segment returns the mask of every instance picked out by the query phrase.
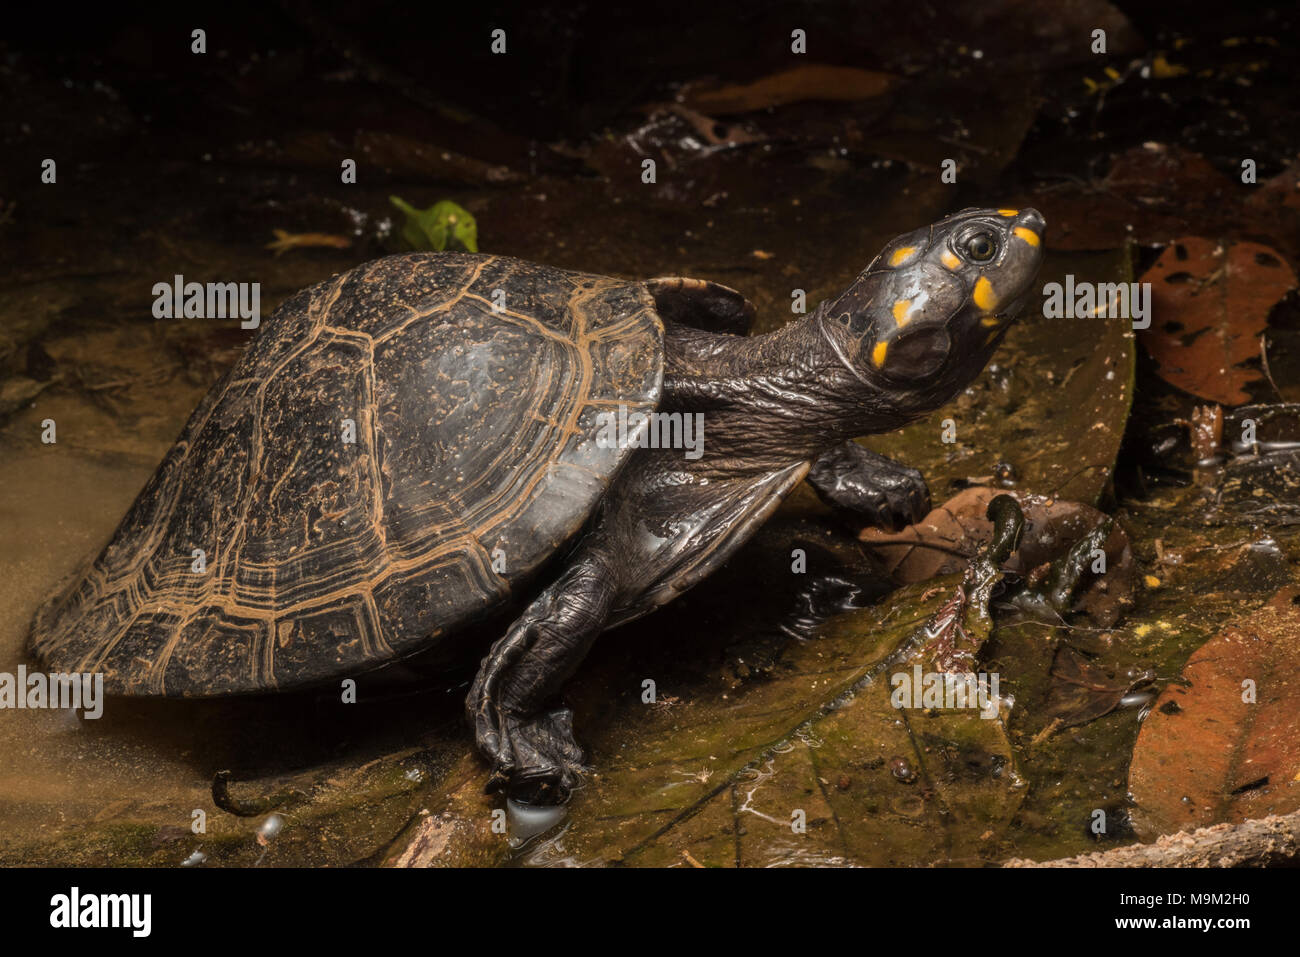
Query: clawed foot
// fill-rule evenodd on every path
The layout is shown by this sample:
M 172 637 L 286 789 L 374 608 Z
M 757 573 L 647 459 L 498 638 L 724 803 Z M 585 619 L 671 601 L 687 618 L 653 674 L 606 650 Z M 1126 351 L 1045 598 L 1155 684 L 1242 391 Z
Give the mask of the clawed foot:
M 535 805 L 554 805 L 566 803 L 586 769 L 583 764 L 584 756 L 573 735 L 571 710 L 560 708 L 537 716 L 523 718 L 506 713 L 500 716 L 500 725 L 496 733 L 497 749 L 491 752 L 493 770 L 488 785 L 488 792 L 504 790 L 511 799 L 521 803 Z M 486 749 L 480 739 L 480 747 Z
M 919 521 L 929 512 L 931 506 L 929 490 L 921 473 L 868 450 L 854 442 L 848 442 L 825 453 L 815 461 L 807 478 L 823 500 L 835 508 L 890 532 L 895 532 Z
M 493 648 L 473 684 L 466 702 L 468 716 L 474 727 L 478 749 L 493 765 L 487 791 L 505 790 L 510 799 L 526 804 L 552 805 L 565 803 L 585 770 L 584 756 L 573 735 L 572 712 L 564 707 L 524 714 L 503 703 L 516 697 L 519 684 L 527 685 L 537 677 L 531 673 L 528 653 L 544 629 L 539 623 L 530 623 L 512 628 Z

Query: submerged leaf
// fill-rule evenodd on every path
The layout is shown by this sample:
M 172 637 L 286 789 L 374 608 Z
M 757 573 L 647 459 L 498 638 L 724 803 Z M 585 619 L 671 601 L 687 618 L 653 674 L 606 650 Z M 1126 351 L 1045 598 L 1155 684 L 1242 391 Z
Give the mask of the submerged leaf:
M 1296 275 L 1276 251 L 1264 245 L 1247 242 L 1219 242 L 1190 235 L 1171 244 L 1140 280 L 1152 283 L 1152 325 L 1141 333 L 1143 344 L 1158 364 L 1158 374 L 1171 384 L 1204 399 L 1232 406 L 1251 400 L 1245 389 L 1261 377 L 1261 371 L 1245 364 L 1260 357 L 1260 336 L 1266 329 L 1270 310 L 1296 283 Z
M 1128 676 L 1114 676 L 1089 660 L 1071 646 L 1063 645 L 1058 650 L 1051 670 L 1052 684 L 1046 706 L 1047 716 L 1057 722 L 1058 729 L 1084 724 L 1104 716 L 1117 708 L 1124 697 L 1136 688 L 1151 681 L 1155 675 L 1150 671 Z
M 1194 653 L 1183 670 L 1181 682 L 1170 686 L 1160 695 L 1139 734 L 1130 768 L 1129 789 L 1134 799 L 1133 822 L 1145 837 L 1229 821 L 1233 822 L 1300 810 L 1300 734 L 1296 725 L 1300 707 L 1300 588 L 1293 586 L 1280 590 L 1268 605 L 1230 625 Z
M 895 674 L 934 673 L 934 639 L 948 620 L 964 629 L 961 651 L 973 653 L 989 635 L 988 594 L 999 575 L 995 563 L 981 555 L 973 573 L 899 591 L 877 604 L 840 613 L 811 633 L 795 626 L 762 672 L 738 682 L 717 666 L 721 650 L 771 617 L 771 608 L 751 618 L 746 607 L 719 606 L 718 591 L 732 574 L 739 588 L 774 557 L 786 568 L 790 547 L 774 550 L 769 527 L 764 548 L 751 550 L 719 579 L 674 603 L 658 620 L 629 625 L 617 647 L 597 659 L 570 692 L 595 772 L 574 796 L 565 825 L 517 852 L 516 861 L 527 864 L 619 862 L 639 866 L 755 866 L 988 862 L 1007 853 L 993 837 L 1004 833 L 1024 795 L 1005 730 L 997 688 L 987 685 L 956 708 L 917 695 L 905 706 L 894 705 Z M 492 860 L 503 844 L 486 833 L 491 801 L 480 795 L 485 772 L 472 755 L 425 804 L 432 815 L 404 837 L 389 858 L 415 864 Z M 812 573 L 847 573 L 829 549 L 856 554 L 852 541 L 800 537 Z M 673 614 L 697 621 L 703 612 L 719 633 L 713 650 L 698 641 L 664 658 L 675 632 Z M 792 584 L 796 618 L 803 615 L 804 581 Z M 655 700 L 645 699 L 645 676 L 653 678 Z M 977 675 L 963 675 L 958 685 L 978 688 Z

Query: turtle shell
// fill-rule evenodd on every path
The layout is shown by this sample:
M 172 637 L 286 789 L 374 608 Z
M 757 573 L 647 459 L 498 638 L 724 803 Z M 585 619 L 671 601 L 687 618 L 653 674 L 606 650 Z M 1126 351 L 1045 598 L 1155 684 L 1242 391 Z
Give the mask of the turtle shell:
M 358 672 L 420 650 L 499 605 L 583 527 L 630 450 L 596 442 L 601 411 L 652 411 L 660 397 L 664 331 L 652 298 L 641 283 L 554 269 L 504 257 L 451 254 L 408 254 L 382 258 L 292 296 L 270 317 L 235 367 L 209 392 L 96 561 L 36 615 L 31 648 L 53 671 L 102 672 L 110 693 L 200 697 L 285 688 Z

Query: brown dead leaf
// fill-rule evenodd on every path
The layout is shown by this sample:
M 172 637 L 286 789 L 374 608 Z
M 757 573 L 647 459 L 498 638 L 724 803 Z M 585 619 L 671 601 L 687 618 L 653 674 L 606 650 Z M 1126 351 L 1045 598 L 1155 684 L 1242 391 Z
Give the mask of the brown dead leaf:
M 1297 282 L 1291 267 L 1270 247 L 1250 242 L 1219 242 L 1191 235 L 1172 243 L 1139 281 L 1152 283 L 1151 326 L 1140 334 L 1146 349 L 1157 362 L 1159 375 L 1170 383 L 1201 398 L 1232 407 L 1251 400 L 1245 388 L 1262 377 L 1258 369 L 1244 364 L 1260 355 L 1259 337 L 1265 331 L 1270 310 Z
M 1279 591 L 1268 605 L 1232 624 L 1192 654 L 1182 673 L 1183 682 L 1169 686 L 1159 697 L 1138 736 L 1129 773 L 1129 789 L 1135 801 L 1133 820 L 1141 835 L 1151 836 L 1228 821 L 1234 822 L 1300 810 L 1300 646 L 1300 587 L 1290 586 Z
M 1283 172 L 1259 184 L 1258 189 L 1252 191 L 1246 201 L 1246 205 L 1271 214 L 1286 210 L 1300 213 L 1300 157 L 1293 160 Z
M 685 98 L 686 106 L 712 116 L 745 113 L 807 100 L 854 101 L 873 98 L 886 92 L 894 86 L 895 78 L 890 74 L 857 68 L 820 65 L 807 65 L 776 73 L 745 84 L 732 84 L 709 90 L 689 90 Z
M 1116 709 L 1125 695 L 1138 686 L 1153 680 L 1154 673 L 1150 671 L 1132 675 L 1112 675 L 1068 645 L 1062 645 L 1057 651 L 1051 670 L 1052 683 L 1045 707 L 1048 715 L 1053 718 L 1058 729 L 1080 725 L 1098 719 Z
M 1144 207 L 1165 204 L 1172 206 L 1182 205 L 1191 197 L 1197 205 L 1219 204 L 1232 188 L 1232 183 L 1203 156 L 1180 147 L 1157 143 L 1149 143 L 1129 149 L 1115 158 L 1104 182 L 1105 189 Z
M 1297 224 L 1300 220 L 1300 159 L 1278 175 L 1254 185 L 1241 184 L 1236 177 L 1226 176 L 1199 154 L 1175 145 L 1151 142 L 1129 149 L 1115 158 L 1106 176 L 1100 179 L 1043 183 L 1004 197 L 1012 208 L 1032 207 L 1050 210 L 1051 227 L 1047 240 L 1053 250 L 1110 249 L 1130 239 L 1141 245 L 1165 245 L 1174 237 L 1192 235 L 1263 239 L 1293 262 L 1300 258 Z

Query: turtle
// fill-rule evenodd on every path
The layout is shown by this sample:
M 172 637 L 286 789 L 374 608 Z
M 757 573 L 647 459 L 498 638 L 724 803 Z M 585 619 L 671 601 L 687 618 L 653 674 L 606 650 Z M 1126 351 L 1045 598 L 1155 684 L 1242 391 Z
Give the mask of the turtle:
M 1029 295 L 1041 262 L 1044 218 L 1034 209 L 967 209 L 891 240 L 843 292 L 767 334 L 748 335 L 757 310 L 740 292 L 712 281 L 674 276 L 640 281 L 554 268 L 500 255 L 413 252 L 382 257 L 292 295 L 265 321 L 235 366 L 207 393 L 101 553 L 35 613 L 28 647 L 51 670 L 102 673 L 109 695 L 202 697 L 269 692 L 341 680 L 455 641 L 505 607 L 519 612 L 468 655 L 483 656 L 465 702 L 476 745 L 491 766 L 488 787 L 526 804 L 563 804 L 587 769 L 561 691 L 599 635 L 667 603 L 722 566 L 804 479 L 832 508 L 878 526 L 898 529 L 928 512 L 930 495 L 920 472 L 866 449 L 856 438 L 899 428 L 948 402 L 981 372 Z M 685 448 L 690 423 L 703 425 Z

